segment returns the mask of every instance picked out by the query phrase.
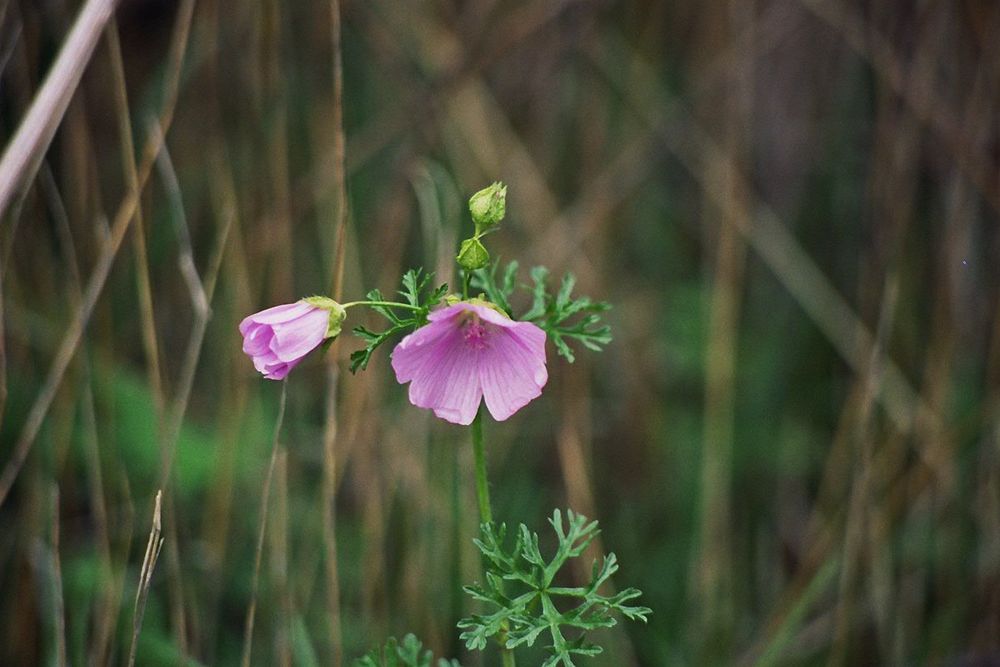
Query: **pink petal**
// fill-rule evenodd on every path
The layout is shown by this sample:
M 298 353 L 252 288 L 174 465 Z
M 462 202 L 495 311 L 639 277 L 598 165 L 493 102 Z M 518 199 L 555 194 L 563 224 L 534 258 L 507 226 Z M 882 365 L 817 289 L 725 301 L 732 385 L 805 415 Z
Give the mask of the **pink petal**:
M 265 379 L 278 380 L 284 379 L 298 362 L 290 363 L 283 362 L 273 366 L 269 367 L 265 375 L 264 374 Z
M 455 424 L 470 425 L 478 410 L 482 397 L 482 389 L 479 382 L 477 351 L 462 344 L 452 349 L 445 363 L 426 367 L 424 374 L 415 378 L 410 385 L 409 396 L 412 403 L 419 407 L 431 408 L 438 417 Z
M 470 424 L 478 408 L 482 394 L 477 375 L 477 352 L 464 344 L 460 328 L 448 323 L 435 322 L 419 329 L 402 340 L 393 353 L 392 364 L 400 384 L 410 381 L 409 400 L 415 406 L 433 410 L 437 416 L 450 422 L 465 425 Z
M 484 349 L 480 360 L 479 375 L 484 398 L 491 415 L 498 421 L 505 420 L 529 402 L 539 396 L 548 378 L 545 362 L 545 333 L 534 324 L 515 321 L 510 328 L 493 332 L 488 349 Z
M 258 372 L 264 373 L 268 372 L 267 367 L 280 363 L 282 363 L 272 351 L 268 350 L 262 354 L 254 355 L 251 357 L 255 368 Z
M 420 328 L 403 338 L 393 351 L 391 359 L 391 363 L 400 384 L 410 381 L 420 370 L 427 363 L 435 364 L 440 362 L 440 355 L 447 355 L 450 346 L 457 343 L 458 331 L 456 327 L 449 322 L 433 322 Z M 444 348 L 439 347 L 443 342 Z
M 253 356 L 269 351 L 269 345 L 273 337 L 273 333 L 270 327 L 251 323 L 251 326 L 244 333 L 243 353 Z
M 329 314 L 325 310 L 309 307 L 313 309 L 291 321 L 272 325 L 274 336 L 270 346 L 281 361 L 293 361 L 301 358 L 317 347 L 323 340 L 326 333 L 329 321 Z
M 392 364 L 399 383 L 410 382 L 409 399 L 413 405 L 433 410 L 436 416 L 456 424 L 467 425 L 471 423 L 483 398 L 495 419 L 504 420 L 540 394 L 548 378 L 545 363 L 545 333 L 534 324 L 513 321 L 494 309 L 477 303 L 461 302 L 436 310 L 428 316 L 429 323 L 403 339 L 392 353 Z M 475 314 L 481 330 L 473 339 L 468 337 L 463 314 L 470 311 Z
M 439 322 L 453 319 L 466 310 L 474 310 L 476 307 L 466 302 L 460 302 L 452 305 L 437 309 L 428 315 L 428 322 Z
M 481 320 L 498 326 L 504 328 L 511 328 L 523 323 L 515 322 L 505 315 L 492 308 L 474 303 L 462 303 L 466 310 L 474 312 Z
M 270 325 L 290 321 L 315 309 L 315 307 L 305 302 L 300 301 L 295 303 L 277 305 L 246 317 L 239 326 L 241 333 L 245 333 L 245 328 L 251 323 Z

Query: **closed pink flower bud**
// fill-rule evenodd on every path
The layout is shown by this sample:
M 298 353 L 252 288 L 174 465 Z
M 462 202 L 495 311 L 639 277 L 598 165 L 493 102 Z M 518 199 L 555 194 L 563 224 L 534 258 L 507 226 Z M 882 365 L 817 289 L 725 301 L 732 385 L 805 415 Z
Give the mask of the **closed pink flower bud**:
M 334 338 L 339 334 L 345 315 L 344 307 L 332 300 L 322 297 L 312 297 L 290 304 L 275 306 L 246 317 L 239 325 L 239 330 L 244 338 L 242 349 L 252 360 L 256 369 L 268 379 L 281 380 L 309 353 L 319 346 L 326 338 Z
M 545 353 L 546 333 L 531 322 L 515 322 L 480 300 L 459 302 L 430 313 L 429 323 L 404 338 L 392 353 L 392 365 L 399 383 L 409 382 L 409 400 L 415 406 L 433 410 L 437 417 L 456 424 L 467 425 L 472 422 L 483 399 L 494 420 L 503 421 L 539 395 L 548 378 Z

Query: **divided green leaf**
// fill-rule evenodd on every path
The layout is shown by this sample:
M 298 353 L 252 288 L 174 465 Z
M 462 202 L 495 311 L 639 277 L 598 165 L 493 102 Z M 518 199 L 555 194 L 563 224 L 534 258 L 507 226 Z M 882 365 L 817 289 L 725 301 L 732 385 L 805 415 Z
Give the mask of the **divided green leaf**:
M 402 289 L 398 292 L 408 304 L 419 309 L 414 311 L 406 310 L 402 316 L 388 306 L 372 306 L 373 309 L 387 319 L 391 326 L 384 331 L 379 332 L 360 326 L 354 328 L 353 333 L 365 341 L 367 347 L 350 353 L 350 372 L 355 373 L 358 369 L 365 370 L 375 350 L 384 343 L 401 333 L 407 333 L 425 324 L 430 310 L 443 300 L 448 291 L 448 284 L 443 284 L 427 292 L 432 278 L 432 274 L 424 274 L 420 268 L 408 270 L 402 279 Z M 375 288 L 366 295 L 367 301 L 385 301 L 381 292 Z
M 547 281 L 550 272 L 542 266 L 531 268 L 530 275 L 533 284 L 520 286 L 531 294 L 531 304 L 527 312 L 515 319 L 533 322 L 545 331 L 555 346 L 558 353 L 570 362 L 575 361 L 575 354 L 566 339 L 574 339 L 590 350 L 599 351 L 612 340 L 610 327 L 602 322 L 600 314 L 610 309 L 610 305 L 605 302 L 596 302 L 585 296 L 573 299 L 572 293 L 576 280 L 572 274 L 565 274 L 558 291 L 554 296 L 548 292 Z M 512 260 L 498 277 L 499 264 L 473 272 L 472 287 L 484 293 L 489 300 L 513 316 L 510 299 L 518 286 L 516 282 L 518 263 Z
M 431 650 L 423 650 L 422 643 L 412 634 L 406 634 L 401 643 L 391 636 L 387 641 L 384 646 L 375 648 L 363 657 L 354 662 L 354 667 L 460 667 L 459 663 L 454 660 L 438 659 L 435 663 Z
M 475 543 L 487 562 L 486 585 L 468 586 L 463 589 L 476 600 L 491 608 L 491 612 L 463 619 L 457 626 L 464 631 L 461 636 L 469 649 L 484 649 L 492 637 L 508 649 L 532 645 L 544 632 L 551 639 L 550 656 L 544 664 L 550 666 L 574 667 L 573 656 L 592 656 L 601 653 L 601 647 L 585 642 L 586 631 L 616 625 L 615 612 L 628 619 L 646 622 L 651 610 L 646 607 L 625 604 L 641 595 L 637 589 L 629 588 L 610 596 L 597 592 L 619 568 L 616 556 L 611 552 L 599 563 L 595 561 L 588 585 L 577 587 L 552 586 L 556 576 L 568 561 L 581 555 L 599 533 L 597 522 L 568 510 L 565 523 L 561 511 L 555 510 L 550 520 L 558 541 L 555 554 L 548 560 L 540 552 L 538 535 L 520 524 L 512 549 L 506 547 L 506 525 L 484 524 Z M 507 589 L 517 589 L 512 596 Z
M 566 274 L 555 297 L 548 293 L 546 283 L 549 272 L 543 267 L 535 267 L 531 272 L 533 301 L 531 309 L 521 318 L 533 321 L 549 335 L 559 354 L 572 363 L 575 359 L 575 354 L 566 342 L 567 338 L 574 339 L 590 350 L 599 351 L 612 340 L 610 327 L 603 323 L 599 314 L 610 309 L 610 305 L 605 302 L 596 302 L 585 296 L 574 299 L 572 293 L 575 283 L 575 277 L 571 274 Z
M 495 262 L 492 266 L 475 271 L 472 276 L 471 286 L 477 291 L 485 293 L 487 299 L 505 311 L 510 316 L 514 316 L 509 300 L 510 296 L 514 293 L 517 287 L 516 278 L 519 265 L 516 260 L 509 262 L 498 282 L 497 272 L 499 268 L 499 261 Z

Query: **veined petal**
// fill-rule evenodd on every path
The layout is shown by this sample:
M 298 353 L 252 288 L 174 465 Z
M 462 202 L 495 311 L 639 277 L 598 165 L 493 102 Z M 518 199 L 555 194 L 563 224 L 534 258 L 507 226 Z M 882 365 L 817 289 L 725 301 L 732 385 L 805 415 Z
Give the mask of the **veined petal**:
M 269 367 L 282 363 L 272 351 L 268 350 L 265 353 L 252 356 L 252 360 L 255 368 L 258 372 L 265 374 L 269 372 Z
M 505 420 L 529 402 L 539 396 L 548 379 L 544 349 L 545 333 L 531 323 L 515 323 L 515 327 L 497 331 L 490 341 L 490 347 L 484 351 L 480 360 L 479 375 L 485 402 L 492 416 L 498 421 Z
M 420 328 L 403 338 L 393 351 L 391 359 L 391 363 L 400 384 L 410 381 L 425 363 L 440 363 L 440 357 L 448 354 L 451 346 L 457 342 L 450 339 L 458 336 L 457 328 L 450 322 L 433 322 Z
M 268 367 L 264 375 L 265 379 L 279 380 L 284 379 L 297 363 L 298 362 L 279 362 L 278 364 Z
M 293 303 L 277 305 L 246 317 L 240 324 L 240 332 L 244 333 L 244 325 L 248 322 L 270 325 L 287 322 L 295 319 L 315 309 L 315 307 L 302 301 Z
M 465 301 L 436 310 L 428 316 L 429 323 L 403 339 L 392 353 L 392 365 L 399 383 L 410 382 L 409 399 L 414 406 L 433 410 L 437 417 L 456 424 L 467 425 L 472 422 L 484 397 L 491 414 L 498 420 L 505 419 L 539 395 L 548 378 L 545 363 L 545 333 L 534 324 L 514 321 L 502 313 L 482 303 Z
M 490 307 L 472 303 L 466 303 L 467 309 L 473 312 L 483 321 L 505 328 L 509 328 L 520 324 L 524 324 L 512 320 L 504 314 Z
M 251 323 L 244 335 L 243 352 L 253 357 L 254 356 L 268 352 L 270 348 L 270 343 L 273 337 L 273 330 L 268 326 Z
M 328 326 L 329 314 L 326 310 L 313 309 L 291 321 L 272 325 L 274 336 L 270 346 L 281 361 L 292 361 L 300 359 L 318 346 L 323 340 Z
M 461 332 L 453 327 L 447 336 L 441 337 L 427 352 L 417 359 L 412 367 L 413 374 L 409 390 L 409 399 L 414 406 L 435 410 L 436 415 L 452 423 L 469 425 L 474 417 L 482 397 L 482 391 L 479 385 L 477 370 L 478 366 L 477 351 L 463 344 Z
M 429 322 L 440 322 L 453 319 L 459 316 L 463 311 L 475 309 L 473 305 L 466 302 L 460 302 L 452 305 L 437 309 L 430 313 L 427 318 Z

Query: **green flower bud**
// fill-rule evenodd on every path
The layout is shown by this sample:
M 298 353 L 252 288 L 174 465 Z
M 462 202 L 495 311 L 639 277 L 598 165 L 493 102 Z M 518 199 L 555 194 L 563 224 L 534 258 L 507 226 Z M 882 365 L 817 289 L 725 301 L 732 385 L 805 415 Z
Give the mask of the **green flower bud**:
M 478 234 L 498 224 L 505 217 L 506 186 L 498 181 L 488 187 L 481 190 L 472 196 L 469 201 L 469 208 Z
M 457 258 L 458 264 L 468 271 L 473 271 L 488 266 L 490 260 L 488 252 L 478 238 L 474 237 L 463 241 Z
M 331 340 L 337 337 L 342 331 L 342 325 L 346 317 L 346 310 L 342 305 L 330 298 L 321 296 L 313 296 L 302 299 L 302 301 L 318 308 L 328 311 L 329 315 L 329 321 L 325 338 Z

